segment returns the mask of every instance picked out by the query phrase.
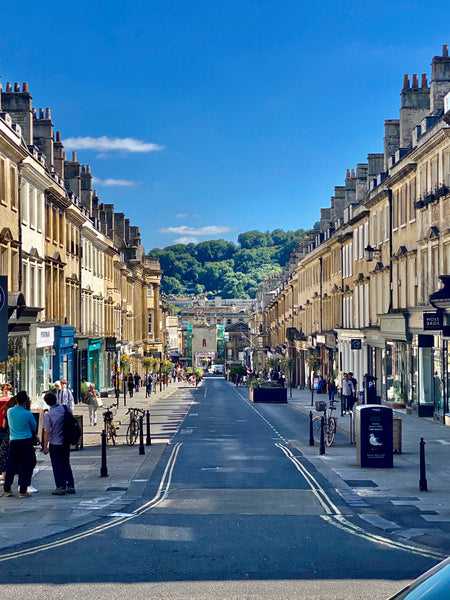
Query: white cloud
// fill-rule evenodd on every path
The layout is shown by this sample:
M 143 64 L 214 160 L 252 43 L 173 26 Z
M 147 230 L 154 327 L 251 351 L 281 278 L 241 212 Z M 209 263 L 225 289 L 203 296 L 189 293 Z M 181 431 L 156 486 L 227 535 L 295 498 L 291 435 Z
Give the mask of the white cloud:
M 129 180 L 125 180 L 109 178 L 103 180 L 95 177 L 93 177 L 92 182 L 94 185 L 108 187 L 119 187 L 134 186 L 138 183 Z
M 183 236 L 175 239 L 174 241 L 174 243 L 184 244 L 186 245 L 190 243 L 197 244 L 199 243 L 199 239 L 195 237 L 191 236 Z
M 117 151 L 137 153 L 145 153 L 164 150 L 164 146 L 153 143 L 146 142 L 132 138 L 113 138 L 106 136 L 102 136 L 97 138 L 91 137 L 74 137 L 63 140 L 64 148 L 75 150 L 95 150 L 101 152 Z
M 211 236 L 215 237 L 225 233 L 229 233 L 237 229 L 226 226 L 216 226 L 212 225 L 210 226 L 198 227 L 198 228 L 186 226 L 170 227 L 158 229 L 160 233 L 172 234 L 184 236 L 201 236 L 199 237 Z

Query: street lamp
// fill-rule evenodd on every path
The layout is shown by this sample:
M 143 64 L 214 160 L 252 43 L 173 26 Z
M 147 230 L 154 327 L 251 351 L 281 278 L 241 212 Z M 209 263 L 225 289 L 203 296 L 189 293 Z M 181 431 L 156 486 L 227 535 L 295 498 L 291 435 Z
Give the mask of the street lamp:
M 375 258 L 380 258 L 381 256 L 381 250 L 379 249 L 374 248 L 368 244 L 364 250 L 365 254 L 365 258 L 367 262 L 371 262 L 375 256 Z

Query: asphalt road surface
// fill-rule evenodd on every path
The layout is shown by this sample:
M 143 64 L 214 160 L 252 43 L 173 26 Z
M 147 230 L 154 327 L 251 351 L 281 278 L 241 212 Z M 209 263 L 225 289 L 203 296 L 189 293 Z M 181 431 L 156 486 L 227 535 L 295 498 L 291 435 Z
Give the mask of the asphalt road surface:
M 288 405 L 250 404 L 247 399 L 248 391 L 233 386 L 220 377 L 210 377 L 195 391 L 180 389 L 170 397 L 170 403 L 180 406 L 178 427 L 146 486 L 144 497 L 124 514 L 102 518 L 96 525 L 67 535 L 48 539 L 39 551 L 23 547 L 14 560 L 0 563 L 0 577 L 2 598 L 108 598 L 225 598 L 382 600 L 438 561 L 429 550 L 390 538 L 361 520 L 336 491 L 289 442 L 307 428 L 307 417 Z

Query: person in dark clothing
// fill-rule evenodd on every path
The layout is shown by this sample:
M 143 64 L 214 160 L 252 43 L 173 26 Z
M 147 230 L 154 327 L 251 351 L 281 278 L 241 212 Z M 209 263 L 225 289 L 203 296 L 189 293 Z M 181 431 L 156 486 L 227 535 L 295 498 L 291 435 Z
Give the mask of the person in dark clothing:
M 129 394 L 130 398 L 133 397 L 134 387 L 135 389 L 134 379 L 133 374 L 130 372 L 127 377 L 127 382 Z
M 57 397 L 53 392 L 49 392 L 44 396 L 44 400 L 49 407 L 49 411 L 45 412 L 43 423 L 43 431 L 42 452 L 45 454 L 50 453 L 50 456 L 56 488 L 52 491 L 52 495 L 62 496 L 66 494 L 75 494 L 74 480 L 72 470 L 70 464 L 70 445 L 64 442 L 63 429 L 66 408 L 57 402 Z
M 138 392 L 139 390 L 140 383 L 141 379 L 141 376 L 136 372 L 134 375 L 134 379 L 135 391 Z

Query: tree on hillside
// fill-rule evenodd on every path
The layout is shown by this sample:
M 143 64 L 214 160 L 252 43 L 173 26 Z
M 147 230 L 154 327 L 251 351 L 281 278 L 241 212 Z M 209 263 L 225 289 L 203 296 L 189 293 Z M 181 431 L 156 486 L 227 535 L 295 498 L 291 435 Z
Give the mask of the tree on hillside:
M 236 248 L 233 242 L 228 242 L 222 239 L 217 240 L 212 240 L 199 243 L 196 248 L 196 257 L 198 261 L 202 263 L 227 260 L 233 257 Z
M 244 232 L 238 236 L 238 242 L 241 247 L 248 249 L 262 247 L 267 246 L 267 239 L 265 233 L 255 230 Z

